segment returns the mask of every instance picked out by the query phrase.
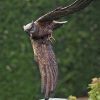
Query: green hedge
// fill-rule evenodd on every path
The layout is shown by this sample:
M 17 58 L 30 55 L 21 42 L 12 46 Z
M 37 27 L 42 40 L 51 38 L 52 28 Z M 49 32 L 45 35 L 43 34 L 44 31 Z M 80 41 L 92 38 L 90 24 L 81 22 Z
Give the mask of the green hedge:
M 38 66 L 36 66 L 34 61 L 32 48 L 30 42 L 29 37 L 25 33 L 23 30 L 22 26 L 37 18 L 46 12 L 47 12 L 56 7 L 62 5 L 66 5 L 71 0 L 66 0 L 69 1 L 63 0 L 49 0 L 51 1 L 45 0 L 1 0 L 0 3 L 0 100 L 35 100 L 42 97 L 44 97 L 40 95 L 40 76 Z M 54 36 L 56 40 L 53 44 L 57 59 L 59 67 L 59 80 L 58 85 L 56 89 L 56 92 L 54 93 L 55 97 L 66 97 L 69 95 L 83 96 L 86 95 L 87 88 L 88 84 L 92 77 L 99 76 L 100 76 L 100 21 L 100 1 L 96 0 L 86 9 L 71 16 L 63 18 L 65 19 L 63 20 L 68 20 L 68 23 L 58 30 L 54 32 Z

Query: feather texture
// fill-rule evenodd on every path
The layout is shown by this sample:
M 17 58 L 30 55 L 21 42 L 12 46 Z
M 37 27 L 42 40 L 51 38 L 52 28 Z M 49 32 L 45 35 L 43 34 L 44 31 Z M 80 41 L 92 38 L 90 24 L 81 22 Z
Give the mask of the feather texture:
M 48 14 L 46 14 L 42 16 L 38 19 L 37 18 L 37 22 L 44 22 L 51 21 L 52 23 L 53 20 L 57 20 L 61 18 L 61 17 L 68 16 L 68 15 L 81 10 L 82 9 L 83 9 L 89 5 L 93 0 L 76 0 L 75 2 L 70 5 L 63 7 L 59 7 L 52 11 L 47 13 Z
M 49 98 L 50 92 L 51 94 L 52 90 L 53 92 L 56 86 L 58 74 L 58 68 L 57 63 L 56 61 L 54 52 L 53 52 L 51 44 L 49 40 L 48 39 L 42 40 L 35 40 L 31 39 L 34 52 L 35 58 L 36 56 L 36 61 L 38 62 L 41 75 L 41 89 L 44 94 L 45 94 L 45 98 Z

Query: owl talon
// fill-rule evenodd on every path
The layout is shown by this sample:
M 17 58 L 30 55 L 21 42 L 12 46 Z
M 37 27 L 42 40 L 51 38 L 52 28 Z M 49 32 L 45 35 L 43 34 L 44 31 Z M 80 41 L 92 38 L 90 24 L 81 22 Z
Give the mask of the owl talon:
M 56 41 L 55 40 L 55 39 L 52 35 L 52 33 L 48 38 L 49 41 L 52 42 L 54 42 L 52 40 Z

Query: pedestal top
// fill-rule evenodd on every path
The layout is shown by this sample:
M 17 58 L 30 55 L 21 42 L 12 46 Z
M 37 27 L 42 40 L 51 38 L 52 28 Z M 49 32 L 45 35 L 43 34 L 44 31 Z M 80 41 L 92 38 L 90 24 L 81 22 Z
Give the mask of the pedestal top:
M 66 100 L 68 99 L 60 98 L 49 98 L 49 100 Z M 44 100 L 46 99 L 42 99 L 40 100 Z

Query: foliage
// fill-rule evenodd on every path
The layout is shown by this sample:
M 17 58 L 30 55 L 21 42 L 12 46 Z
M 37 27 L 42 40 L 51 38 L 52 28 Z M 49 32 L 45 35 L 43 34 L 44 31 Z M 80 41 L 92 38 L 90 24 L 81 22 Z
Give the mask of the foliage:
M 70 96 L 69 95 L 68 100 L 76 100 L 78 99 L 74 96 Z
M 89 84 L 90 91 L 88 92 L 89 96 L 89 100 L 100 100 L 100 78 L 93 78 L 92 82 L 93 83 Z
M 33 53 L 32 49 L 28 35 L 24 33 L 22 26 L 28 23 L 32 20 L 34 20 L 43 14 L 57 7 L 63 5 L 67 5 L 65 4 L 69 3 L 74 0 L 49 0 L 51 1 L 45 0 L 0 0 L 0 100 L 35 100 L 41 98 L 40 91 L 40 77 L 39 73 L 38 68 L 35 63 L 33 57 Z M 95 0 L 90 6 L 83 11 L 77 13 L 73 15 L 66 17 L 61 20 L 68 20 L 68 23 L 58 30 L 54 32 L 54 36 L 56 40 L 53 44 L 54 50 L 57 58 L 59 69 L 59 78 L 58 85 L 55 91 L 55 97 L 65 97 L 71 94 L 73 95 L 80 96 L 86 95 L 86 91 L 87 83 L 88 85 L 90 79 L 95 76 L 100 76 L 100 27 L 99 29 L 100 23 L 100 0 Z

